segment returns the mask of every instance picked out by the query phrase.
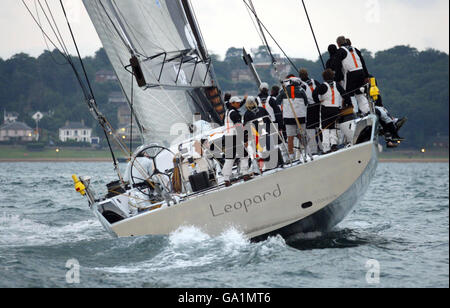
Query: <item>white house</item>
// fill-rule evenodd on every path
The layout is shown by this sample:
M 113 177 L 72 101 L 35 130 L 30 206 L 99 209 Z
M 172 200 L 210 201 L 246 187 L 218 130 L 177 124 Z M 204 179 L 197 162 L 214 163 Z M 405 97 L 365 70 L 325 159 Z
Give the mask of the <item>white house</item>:
M 67 121 L 65 126 L 59 129 L 59 137 L 60 141 L 66 142 L 71 140 L 79 142 L 85 142 L 92 143 L 92 129 L 85 126 L 83 119 L 81 122 L 71 122 Z

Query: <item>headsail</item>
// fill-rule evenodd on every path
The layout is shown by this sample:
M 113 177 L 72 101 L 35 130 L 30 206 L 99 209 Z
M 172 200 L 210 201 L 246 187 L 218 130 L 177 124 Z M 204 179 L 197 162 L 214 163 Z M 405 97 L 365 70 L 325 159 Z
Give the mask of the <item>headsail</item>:
M 193 113 L 200 112 L 205 120 L 221 123 L 223 116 L 223 104 L 219 97 L 210 93 L 219 94 L 209 57 L 196 25 L 188 0 L 82 0 L 96 29 L 128 99 L 133 95 L 134 108 L 145 142 L 155 142 L 166 143 L 177 136 L 170 136 L 170 127 L 176 123 L 191 123 Z M 133 94 L 131 82 L 135 82 Z M 131 72 L 135 72 L 136 78 L 133 78 Z

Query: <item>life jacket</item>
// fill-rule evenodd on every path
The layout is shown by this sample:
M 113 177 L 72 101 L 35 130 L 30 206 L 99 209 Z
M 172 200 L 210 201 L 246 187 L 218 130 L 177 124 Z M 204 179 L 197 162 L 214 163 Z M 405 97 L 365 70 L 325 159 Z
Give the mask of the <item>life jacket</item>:
M 361 59 L 354 48 L 350 46 L 346 46 L 348 47 L 340 47 L 347 52 L 347 57 L 342 61 L 343 73 L 346 74 L 346 73 L 364 69 L 363 68 L 363 67 Z
M 332 82 L 331 84 L 327 83 L 324 84 L 328 87 L 328 91 L 324 94 L 319 96 L 320 102 L 321 100 L 321 105 L 325 107 L 332 107 L 341 108 L 343 104 L 343 100 L 341 95 L 337 88 L 337 86 L 336 82 Z
M 272 99 L 272 96 L 268 96 L 266 100 L 262 103 L 262 106 L 269 114 L 272 122 L 274 122 L 276 121 L 275 114 L 274 110 L 270 104 L 270 100 Z
M 232 112 L 239 112 L 234 109 L 230 109 L 232 110 L 227 110 L 225 116 L 225 136 L 233 136 L 237 135 L 237 131 L 236 128 L 240 123 L 235 124 L 232 120 L 230 116 Z
M 306 104 L 308 103 L 304 101 L 304 99 L 299 97 L 298 93 L 303 90 L 300 84 L 293 84 L 286 87 L 288 98 L 283 99 L 283 117 L 286 119 L 294 119 L 296 115 L 299 118 L 305 118 L 307 111 Z M 292 103 L 294 111 L 295 109 L 295 115 L 291 108 L 290 100 Z
M 302 83 L 305 87 L 306 88 L 305 91 L 308 98 L 308 104 L 310 105 L 315 104 L 313 97 L 313 93 L 316 87 L 315 83 L 313 79 L 311 79 L 306 81 L 302 81 Z

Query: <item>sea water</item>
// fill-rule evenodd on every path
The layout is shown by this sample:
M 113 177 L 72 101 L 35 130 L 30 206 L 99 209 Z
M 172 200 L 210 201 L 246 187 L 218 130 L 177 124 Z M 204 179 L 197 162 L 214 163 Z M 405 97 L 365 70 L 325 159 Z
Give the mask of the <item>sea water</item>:
M 300 234 L 288 239 L 274 237 L 262 242 L 252 243 L 236 229 L 225 230 L 219 237 L 211 237 L 194 227 L 184 227 L 167 236 L 152 236 L 116 239 L 107 234 L 88 208 L 87 201 L 74 191 L 71 177 L 73 173 L 93 176 L 92 185 L 99 191 L 106 192 L 105 184 L 116 179 L 110 163 L 0 163 L 0 287 L 130 287 L 229 288 L 340 287 L 449 287 L 449 165 L 428 163 L 381 163 L 368 192 L 345 220 L 329 233 Z

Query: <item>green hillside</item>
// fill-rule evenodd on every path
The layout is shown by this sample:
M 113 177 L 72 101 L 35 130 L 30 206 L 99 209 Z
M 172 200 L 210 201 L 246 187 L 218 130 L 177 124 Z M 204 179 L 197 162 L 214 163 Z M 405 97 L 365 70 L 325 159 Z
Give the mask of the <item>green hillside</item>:
M 402 147 L 418 148 L 426 146 L 437 136 L 448 136 L 449 116 L 449 58 L 448 54 L 433 50 L 420 51 L 408 46 L 399 46 L 373 54 L 363 50 L 370 73 L 377 77 L 384 103 L 394 116 L 407 116 L 410 120 L 401 132 L 408 139 Z M 55 51 L 46 51 L 37 58 L 24 54 L 18 54 L 6 60 L 0 58 L 0 110 L 14 111 L 20 113 L 20 119 L 33 127 L 35 122 L 30 118 L 31 113 L 37 111 L 53 111 L 53 116 L 44 118 L 40 123 L 41 128 L 55 135 L 59 127 L 63 126 L 66 120 L 77 121 L 84 119 L 87 124 L 95 128 L 100 136 L 100 129 L 91 116 L 83 100 L 83 96 L 69 65 L 65 64 L 62 57 Z M 224 60 L 213 54 L 215 74 L 223 91 L 236 91 L 240 94 L 258 94 L 254 82 L 245 82 L 235 83 L 231 81 L 232 71 L 238 68 L 246 69 L 240 54 L 240 49 L 230 48 Z M 93 89 L 100 108 L 114 126 L 117 122 L 117 113 L 114 107 L 108 104 L 108 95 L 112 92 L 121 90 L 118 83 L 93 83 Z M 95 73 L 101 70 L 112 70 L 104 50 L 100 49 L 95 56 L 85 58 L 84 62 L 91 80 L 95 81 Z M 306 67 L 310 72 L 311 77 L 320 80 L 321 62 L 301 59 L 293 59 L 297 67 Z M 270 75 L 271 68 L 258 70 L 263 80 L 272 85 L 278 81 Z

